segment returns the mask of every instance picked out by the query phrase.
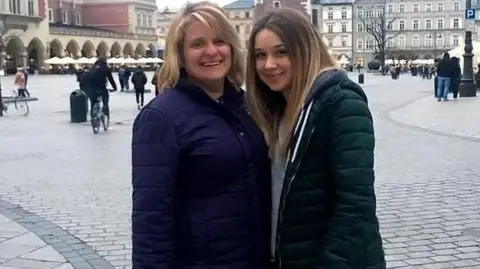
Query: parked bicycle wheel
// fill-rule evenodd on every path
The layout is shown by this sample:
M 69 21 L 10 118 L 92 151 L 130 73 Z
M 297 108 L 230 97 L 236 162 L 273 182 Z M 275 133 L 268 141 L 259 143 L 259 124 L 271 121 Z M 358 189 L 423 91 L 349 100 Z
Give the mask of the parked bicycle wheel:
M 102 117 L 101 118 L 104 131 L 107 131 L 109 127 L 109 116 L 107 115 L 102 114 Z
M 99 132 L 100 126 L 100 109 L 98 103 L 97 104 L 96 103 L 92 109 L 92 112 L 91 125 L 94 133 L 96 134 Z
M 21 98 L 15 98 L 14 103 L 14 105 L 19 114 L 23 116 L 27 116 L 29 113 L 29 107 L 27 101 L 26 101 Z

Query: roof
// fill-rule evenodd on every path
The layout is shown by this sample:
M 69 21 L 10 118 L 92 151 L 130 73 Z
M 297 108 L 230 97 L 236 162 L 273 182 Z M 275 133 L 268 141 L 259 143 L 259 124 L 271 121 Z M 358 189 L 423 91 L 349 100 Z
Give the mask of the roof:
M 58 23 L 49 23 L 49 26 L 52 27 L 58 27 L 74 29 L 90 30 L 94 30 L 99 31 L 116 33 L 116 32 L 111 30 L 95 27 L 84 25 L 65 24 L 60 22 L 56 22 Z
M 225 9 L 249 9 L 253 7 L 254 5 L 254 0 L 237 0 L 233 2 L 222 7 Z
M 320 0 L 320 3 L 323 5 L 329 5 L 346 4 L 352 4 L 356 1 L 354 0 Z

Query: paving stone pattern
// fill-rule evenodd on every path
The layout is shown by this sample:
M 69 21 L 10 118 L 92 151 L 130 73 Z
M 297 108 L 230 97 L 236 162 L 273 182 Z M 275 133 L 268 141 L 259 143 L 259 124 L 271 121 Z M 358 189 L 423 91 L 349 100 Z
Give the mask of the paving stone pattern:
M 32 77 L 30 90 L 41 100 L 31 104 L 32 115 L 27 117 L 11 116 L 0 119 L 0 147 L 2 151 L 0 158 L 0 199 L 22 207 L 25 215 L 33 214 L 52 227 L 52 235 L 73 236 L 75 240 L 81 241 L 116 268 L 131 268 L 130 214 L 131 202 L 130 154 L 131 122 L 137 112 L 133 95 L 117 93 L 112 94 L 112 117 L 116 123 L 109 132 L 93 135 L 87 123 L 76 125 L 68 123 L 68 93 L 74 88 L 75 78 L 68 76 L 54 77 Z M 387 77 L 366 74 L 364 87 L 369 97 L 375 123 L 377 140 L 376 161 L 377 180 L 376 184 L 378 212 L 389 268 L 480 268 L 480 179 L 480 167 L 477 160 L 480 150 L 480 143 L 472 140 L 446 136 L 435 130 L 428 132 L 407 127 L 410 123 L 400 125 L 389 116 L 393 109 L 403 109 L 403 113 L 409 113 L 407 103 L 418 100 L 431 93 L 431 82 L 405 76 L 394 81 Z

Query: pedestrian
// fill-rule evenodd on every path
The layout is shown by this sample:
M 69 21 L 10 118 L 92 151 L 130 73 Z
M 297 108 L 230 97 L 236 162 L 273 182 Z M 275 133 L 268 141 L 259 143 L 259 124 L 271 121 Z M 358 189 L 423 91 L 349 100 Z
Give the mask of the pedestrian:
M 118 73 L 118 77 L 120 85 L 120 91 L 122 92 L 125 90 L 126 86 L 126 85 L 125 81 L 126 79 L 128 84 L 128 79 L 126 75 L 127 75 L 127 67 L 123 62 L 119 68 Z
M 133 85 L 135 91 L 137 107 L 139 111 L 144 105 L 144 100 L 145 86 L 148 81 L 148 80 L 141 66 L 137 66 L 132 77 L 131 81 Z
M 17 70 L 14 81 L 14 86 L 17 91 L 18 96 L 23 97 L 28 97 L 26 89 L 25 91 L 26 85 L 26 79 L 25 74 L 22 67 L 18 67 Z
M 262 133 L 250 116 L 246 107 L 243 86 L 245 61 L 241 42 L 235 29 L 224 11 L 215 4 L 207 1 L 187 4 L 171 22 L 166 38 L 165 62 L 158 76 L 160 94 L 141 110 L 134 122 L 132 142 L 132 171 L 133 197 L 132 220 L 132 269 L 174 269 L 264 269 L 269 267 L 270 215 L 271 200 L 270 179 L 270 166 L 267 147 Z
M 269 146 L 272 163 L 272 255 L 277 269 L 385 269 L 386 265 L 376 212 L 374 184 L 374 150 L 375 140 L 372 117 L 365 94 L 361 87 L 350 79 L 331 56 L 318 31 L 302 13 L 291 9 L 278 9 L 262 15 L 254 25 L 248 46 L 246 85 L 247 101 L 252 117 L 263 132 Z
M 452 72 L 450 77 L 451 81 L 450 86 L 451 91 L 453 94 L 453 99 L 457 99 L 459 91 L 459 87 L 462 74 L 461 75 L 460 60 L 458 57 L 451 57 L 452 65 Z
M 454 72 L 454 68 L 448 52 L 445 52 L 442 59 L 438 64 L 437 74 L 438 78 L 437 94 L 436 95 L 437 99 L 439 102 L 443 99 L 444 101 L 448 101 L 448 96 L 451 80 L 452 75 Z
M 151 84 L 155 86 L 155 96 L 158 96 L 159 95 L 159 91 L 158 80 L 157 78 L 159 74 L 159 72 L 161 68 L 162 67 L 158 67 L 153 76 L 152 81 L 151 79 Z

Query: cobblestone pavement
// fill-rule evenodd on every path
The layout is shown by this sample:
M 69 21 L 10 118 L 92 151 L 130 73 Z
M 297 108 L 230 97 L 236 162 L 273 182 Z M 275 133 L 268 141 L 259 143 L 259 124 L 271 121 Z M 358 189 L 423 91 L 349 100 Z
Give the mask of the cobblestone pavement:
M 438 102 L 432 95 L 407 105 L 390 113 L 390 117 L 402 124 L 413 126 L 420 129 L 431 130 L 448 135 L 468 137 L 480 141 L 480 115 L 479 111 L 480 103 L 480 98 L 460 98 L 457 100 L 452 99 L 448 102 Z
M 16 215 L 29 215 L 22 223 L 40 223 L 35 227 L 28 228 L 50 245 L 65 257 L 77 254 L 73 268 L 110 268 L 106 263 L 89 267 L 80 264 L 77 260 L 100 262 L 99 256 L 116 268 L 130 268 L 130 209 L 131 205 L 130 172 L 130 151 L 131 121 L 136 113 L 132 95 L 118 93 L 112 94 L 112 117 L 116 123 L 108 132 L 94 136 L 87 124 L 76 125 L 68 123 L 68 95 L 74 84 L 74 77 L 33 77 L 31 89 L 40 100 L 32 104 L 32 114 L 27 117 L 15 116 L 0 118 L 0 187 L 0 202 L 17 208 Z M 480 168 L 477 164 L 476 158 L 480 152 L 480 143 L 460 137 L 448 137 L 436 132 L 424 132 L 401 125 L 388 116 L 394 108 L 400 108 L 405 113 L 410 113 L 405 103 L 420 99 L 431 93 L 431 81 L 424 81 L 406 76 L 394 81 L 387 77 L 366 74 L 364 87 L 368 95 L 375 120 L 377 136 L 376 166 L 378 211 L 389 268 L 470 268 L 480 268 L 480 179 Z

